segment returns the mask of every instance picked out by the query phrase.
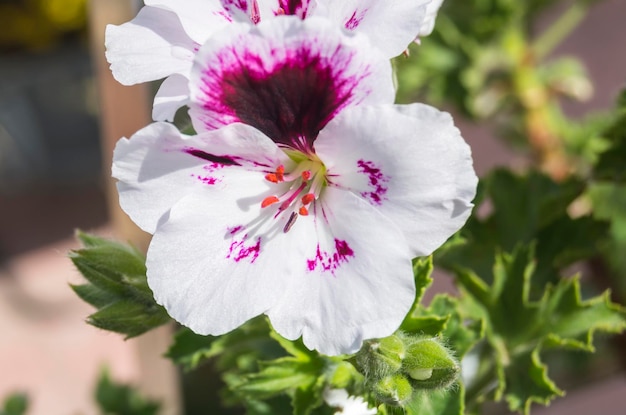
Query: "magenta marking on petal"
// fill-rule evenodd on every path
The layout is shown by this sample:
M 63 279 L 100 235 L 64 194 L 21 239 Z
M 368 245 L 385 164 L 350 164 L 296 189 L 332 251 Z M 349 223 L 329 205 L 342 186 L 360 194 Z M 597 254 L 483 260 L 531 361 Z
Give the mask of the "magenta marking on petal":
M 261 245 L 261 237 L 257 237 L 256 242 L 252 245 L 245 245 L 249 235 L 245 234 L 242 239 L 237 239 L 233 238 L 229 250 L 228 254 L 225 258 L 232 259 L 238 263 L 244 259 L 248 259 L 250 263 L 254 263 L 258 257 L 260 253 Z M 237 231 L 229 230 L 230 233 L 234 235 Z
M 335 46 L 333 51 L 322 54 L 316 50 L 322 46 L 316 45 L 318 39 L 310 38 L 286 50 L 277 49 L 273 55 L 280 57 L 276 62 L 267 62 L 256 52 L 238 44 L 224 49 L 216 59 L 214 65 L 210 61 L 202 76 L 200 105 L 206 110 L 205 126 L 210 130 L 235 122 L 241 122 L 255 127 L 277 143 L 309 153 L 313 151 L 313 143 L 321 129 L 345 107 L 356 102 L 354 92 L 370 73 L 369 67 L 363 67 L 354 74 L 350 66 L 356 52 L 351 50 L 343 50 L 341 45 Z
M 216 163 L 225 166 L 233 165 L 242 166 L 236 159 L 238 158 L 224 155 L 216 155 L 205 152 L 205 151 L 193 148 L 184 148 L 183 151 L 195 157 L 203 159 L 212 163 Z
M 221 10 L 213 13 L 218 16 L 223 18 L 226 21 L 230 23 L 232 23 L 233 20 L 230 14 L 225 10 Z M 196 48 L 196 52 L 199 48 L 199 46 L 197 50 Z
M 252 7 L 250 11 L 250 19 L 253 24 L 257 24 L 260 22 L 261 18 L 260 12 L 257 0 L 252 0 Z
M 383 201 L 388 199 L 385 196 L 388 190 L 386 185 L 389 181 L 389 178 L 383 174 L 381 170 L 371 161 L 358 160 L 357 167 L 359 168 L 358 172 L 362 173 L 368 176 L 368 183 L 372 191 L 365 192 L 361 192 L 361 196 L 368 200 L 373 204 L 377 205 L 381 205 Z
M 281 9 L 285 15 L 296 15 L 302 19 L 306 18 L 308 11 L 310 0 L 279 0 L 279 5 Z
M 247 0 L 221 0 L 222 6 L 225 10 L 231 11 L 233 6 L 234 7 L 244 12 L 247 12 L 248 8 L 248 4 Z
M 330 272 L 334 275 L 336 269 L 343 263 L 348 263 L 350 258 L 354 257 L 354 252 L 350 247 L 347 242 L 343 240 L 335 239 L 335 249 L 333 253 L 321 251 L 319 244 L 317 246 L 316 254 L 315 258 L 311 260 L 307 260 L 307 266 L 309 271 L 314 271 L 318 269 L 325 272 Z
M 227 232 L 232 235 L 233 235 L 239 232 L 245 228 L 241 225 L 230 228 L 231 227 L 227 228 Z
M 203 176 L 192 174 L 190 176 L 195 178 L 204 184 L 209 185 L 214 185 L 222 180 L 219 178 L 211 176 Z
M 351 30 L 353 30 L 357 28 L 360 24 L 365 16 L 367 12 L 367 9 L 360 11 L 358 9 L 353 12 L 353 13 L 351 17 L 346 21 L 345 25 L 346 29 Z

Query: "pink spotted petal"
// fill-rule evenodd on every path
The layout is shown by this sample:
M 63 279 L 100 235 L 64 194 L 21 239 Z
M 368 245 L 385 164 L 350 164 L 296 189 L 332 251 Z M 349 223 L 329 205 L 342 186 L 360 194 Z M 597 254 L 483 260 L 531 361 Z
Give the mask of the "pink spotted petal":
M 187 195 L 196 192 L 206 192 L 210 189 L 227 187 L 229 177 L 244 172 L 254 171 L 261 179 L 270 170 L 281 164 L 289 166 L 290 161 L 276 145 L 261 133 L 251 127 L 239 124 L 229 126 L 221 130 L 191 137 L 180 134 L 173 125 L 165 123 L 155 123 L 141 130 L 129 139 L 121 139 L 115 148 L 112 172 L 117 180 L 121 207 L 142 229 L 150 233 L 155 232 L 158 223 L 174 204 Z M 265 182 L 260 189 L 268 192 L 269 186 Z
M 319 0 L 320 8 L 325 10 L 331 20 L 351 31 L 363 33 L 369 37 L 376 48 L 380 49 L 389 58 L 400 55 L 417 36 L 426 14 L 426 7 L 430 0 L 395 0 L 391 1 L 369 0 Z
M 370 204 L 395 223 L 403 232 L 415 256 L 428 255 L 462 226 L 470 215 L 476 190 L 477 180 L 472 164 L 471 152 L 448 114 L 422 104 L 414 104 L 403 106 L 379 106 L 355 108 L 346 111 L 327 125 L 320 134 L 316 143 L 317 154 L 325 163 L 332 186 L 350 191 Z
M 198 334 L 220 335 L 236 328 L 251 318 L 264 313 L 284 298 L 288 281 L 302 274 L 302 258 L 313 249 L 314 241 L 307 236 L 315 229 L 305 222 L 295 227 L 287 234 L 282 231 L 285 218 L 274 220 L 271 212 L 262 212 L 258 201 L 265 197 L 263 176 L 240 170 L 229 182 L 229 186 L 192 194 L 180 200 L 170 211 L 167 220 L 161 223 L 154 234 L 147 256 L 148 282 L 158 303 L 163 305 L 172 317 Z
M 307 251 L 305 258 L 300 258 L 300 271 L 291 275 L 283 297 L 267 312 L 271 322 L 278 333 L 289 339 L 295 339 L 302 336 L 305 346 L 329 355 L 354 353 L 360 348 L 364 339 L 389 336 L 398 328 L 413 302 L 415 291 L 411 268 L 411 256 L 400 228 L 368 203 L 349 192 L 330 187 L 324 191 L 322 203 L 316 204 L 314 213 L 315 229 L 307 237 L 318 242 L 313 252 Z

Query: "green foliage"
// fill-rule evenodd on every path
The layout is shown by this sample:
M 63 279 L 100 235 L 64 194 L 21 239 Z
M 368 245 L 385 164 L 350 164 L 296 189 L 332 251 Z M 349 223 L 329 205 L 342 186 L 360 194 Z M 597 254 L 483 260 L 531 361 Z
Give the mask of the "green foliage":
M 608 141 L 610 146 L 607 150 L 600 154 L 599 159 L 594 168 L 594 177 L 599 180 L 605 180 L 620 183 L 626 182 L 626 90 L 624 90 L 618 100 L 613 123 L 604 131 L 603 135 Z
M 626 316 L 623 309 L 609 301 L 608 293 L 586 301 L 581 300 L 579 279 L 561 279 L 556 286 L 549 287 L 537 301 L 530 298 L 531 285 L 535 272 L 534 249 L 521 245 L 510 254 L 497 254 L 490 286 L 470 270 L 457 270 L 457 276 L 463 291 L 463 308 L 471 318 L 482 319 L 485 323 L 487 344 L 484 352 L 491 357 L 492 364 L 477 375 L 478 379 L 470 387 L 471 396 L 492 398 L 498 400 L 505 398 L 511 410 L 529 414 L 531 402 L 546 403 L 562 393 L 548 377 L 547 368 L 541 361 L 541 351 L 553 349 L 561 349 L 593 352 L 593 332 L 598 331 L 616 333 L 626 328 Z M 498 377 L 498 385 L 494 390 L 491 386 L 494 375 Z
M 184 327 L 176 333 L 173 343 L 166 354 L 173 362 L 181 366 L 186 370 L 193 370 L 210 359 L 217 358 L 217 367 L 224 370 L 236 368 L 240 371 L 248 371 L 257 369 L 256 361 L 275 358 L 285 355 L 284 352 L 270 336 L 270 329 L 265 317 L 257 317 L 231 332 L 219 337 L 199 335 Z
M 70 252 L 70 259 L 89 283 L 70 286 L 80 298 L 97 308 L 97 312 L 88 317 L 87 322 L 102 329 L 125 334 L 128 338 L 136 336 L 168 322 L 170 319 L 165 310 L 155 302 L 146 280 L 145 260 L 142 254 L 132 247 L 79 232 L 77 236 L 84 248 Z
M 4 402 L 3 406 L 0 410 L 0 415 L 25 415 L 27 411 L 28 407 L 28 398 L 26 394 L 20 393 L 16 393 L 7 397 Z
M 608 224 L 589 215 L 571 219 L 568 211 L 569 205 L 585 191 L 585 183 L 575 178 L 570 178 L 560 183 L 556 183 L 545 175 L 535 171 L 522 176 L 503 169 L 497 169 L 481 181 L 475 209 L 479 211 L 485 204 L 490 203 L 491 213 L 482 219 L 476 215 L 470 218 L 458 237 L 438 252 L 438 264 L 451 270 L 461 267 L 473 270 L 475 274 L 489 283 L 496 253 L 503 251 L 511 252 L 517 244 L 527 244 L 537 240 L 537 269 L 534 283 L 534 291 L 541 292 L 546 283 L 555 283 L 559 278 L 560 270 L 580 260 L 589 258 L 597 254 L 605 244 Z
M 325 357 L 307 349 L 300 340 L 294 342 L 286 340 L 273 331 L 270 336 L 290 355 L 269 361 L 259 362 L 259 372 L 244 375 L 237 380 L 236 384 L 231 384 L 237 394 L 245 399 L 260 400 L 285 394 L 290 396 L 295 415 L 303 415 L 310 414 L 312 410 L 322 405 L 322 394 L 325 386 L 342 359 Z
M 95 396 L 98 405 L 101 411 L 102 415 L 155 415 L 159 413 L 160 404 L 156 402 L 143 398 L 135 389 L 128 385 L 115 384 L 110 378 L 108 372 L 105 370 L 102 372 L 97 385 Z

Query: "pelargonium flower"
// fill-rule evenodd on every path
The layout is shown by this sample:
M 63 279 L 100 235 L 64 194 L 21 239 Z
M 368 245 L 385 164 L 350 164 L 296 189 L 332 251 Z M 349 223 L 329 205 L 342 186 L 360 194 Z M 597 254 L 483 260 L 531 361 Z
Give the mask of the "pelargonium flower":
M 156 299 L 175 319 L 200 334 L 222 335 L 255 316 L 266 313 L 276 331 L 288 339 L 302 338 L 305 346 L 330 355 L 356 352 L 364 339 L 388 336 L 397 329 L 412 304 L 415 294 L 411 258 L 429 254 L 463 225 L 471 210 L 476 183 L 469 149 L 448 115 L 425 105 L 394 106 L 390 62 L 370 47 L 366 36 L 344 34 L 325 19 L 284 18 L 257 25 L 233 25 L 200 48 L 191 77 L 191 114 L 199 134 L 187 137 L 169 123 L 155 123 L 118 143 L 114 156 L 113 174 L 118 180 L 121 206 L 140 227 L 154 235 L 147 254 L 148 281 Z
M 189 95 L 188 79 L 194 58 L 200 47 L 212 36 L 235 22 L 255 24 L 286 15 L 296 15 L 302 19 L 323 16 L 348 31 L 364 33 L 370 37 L 372 44 L 389 57 L 397 56 L 415 39 L 426 16 L 426 6 L 430 0 L 144 0 L 145 5 L 133 20 L 119 26 L 109 25 L 106 32 L 107 58 L 114 76 L 121 83 L 127 85 L 167 78 L 161 86 L 154 100 L 153 116 L 155 120 L 172 120 L 177 109 L 187 104 Z

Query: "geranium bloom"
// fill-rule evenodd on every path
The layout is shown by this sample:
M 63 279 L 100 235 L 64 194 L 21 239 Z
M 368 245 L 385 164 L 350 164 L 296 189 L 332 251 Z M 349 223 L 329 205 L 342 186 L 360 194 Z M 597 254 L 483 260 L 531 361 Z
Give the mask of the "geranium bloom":
M 359 349 L 364 339 L 388 336 L 396 330 L 412 304 L 415 294 L 411 258 L 430 254 L 464 223 L 470 212 L 476 184 L 469 150 L 448 115 L 425 105 L 394 106 L 390 61 L 370 48 L 366 36 L 344 34 L 326 20 L 287 18 L 254 25 L 233 25 L 204 45 L 198 54 L 191 79 L 191 114 L 199 135 L 185 136 L 169 123 L 153 123 L 128 140 L 122 139 L 115 150 L 113 173 L 118 180 L 121 206 L 142 229 L 154 234 L 147 256 L 148 280 L 157 301 L 165 306 L 171 316 L 197 333 L 218 335 L 232 330 L 254 316 L 265 313 L 278 333 L 291 340 L 301 336 L 306 346 L 326 354 L 352 353 Z
M 127 85 L 167 78 L 161 86 L 154 100 L 153 116 L 154 120 L 172 120 L 177 109 L 187 104 L 189 96 L 188 80 L 194 57 L 201 46 L 212 36 L 235 22 L 254 24 L 285 15 L 295 15 L 303 19 L 315 16 L 323 16 L 349 31 L 365 33 L 370 37 L 372 44 L 389 57 L 399 55 L 418 34 L 426 13 L 426 6 L 430 0 L 145 0 L 146 6 L 141 9 L 135 19 L 119 26 L 108 25 L 106 35 L 107 58 L 114 76 L 121 83 Z

